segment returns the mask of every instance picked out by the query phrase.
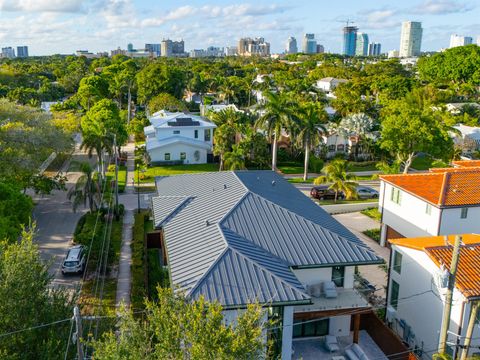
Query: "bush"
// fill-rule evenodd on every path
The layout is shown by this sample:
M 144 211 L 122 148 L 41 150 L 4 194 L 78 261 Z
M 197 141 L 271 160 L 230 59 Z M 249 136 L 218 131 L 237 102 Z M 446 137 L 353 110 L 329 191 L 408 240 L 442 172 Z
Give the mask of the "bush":
M 309 171 L 315 173 L 321 173 L 322 167 L 323 169 L 324 164 L 323 160 L 315 156 L 310 156 L 309 161 Z
M 145 288 L 144 258 L 145 224 L 145 220 L 148 213 L 146 210 L 139 213 L 136 213 L 134 217 L 133 236 L 131 245 L 132 251 L 132 259 L 131 272 L 132 276 L 131 295 L 131 299 L 133 308 L 142 308 L 144 299 L 147 295 L 146 286 Z
M 373 208 L 368 208 L 361 211 L 361 213 L 377 221 L 380 221 L 381 219 L 381 214 L 376 207 L 371 207 Z
M 380 229 L 378 228 L 374 228 L 376 229 L 371 229 L 363 231 L 363 235 L 364 234 L 370 238 L 378 243 L 380 243 Z
M 164 287 L 169 287 L 169 275 L 168 270 L 163 267 L 160 262 L 160 253 L 158 249 L 148 249 L 148 288 L 149 298 L 154 300 L 158 297 L 157 286 Z

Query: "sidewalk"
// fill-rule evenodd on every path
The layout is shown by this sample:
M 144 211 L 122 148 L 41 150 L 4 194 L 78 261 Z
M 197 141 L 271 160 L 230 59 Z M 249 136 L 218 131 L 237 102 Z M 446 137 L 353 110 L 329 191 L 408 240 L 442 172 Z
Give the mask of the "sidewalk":
M 122 302 L 128 307 L 130 304 L 131 278 L 131 270 L 132 252 L 131 248 L 132 230 L 134 219 L 133 212 L 135 210 L 125 206 L 125 211 L 123 219 L 122 240 L 117 284 L 116 301 L 117 308 Z M 133 184 L 135 162 L 134 153 L 135 144 L 129 143 L 122 149 L 127 152 L 127 182 L 125 191 L 125 195 L 120 195 L 120 202 L 125 205 L 125 198 L 131 197 L 134 191 L 134 182 Z

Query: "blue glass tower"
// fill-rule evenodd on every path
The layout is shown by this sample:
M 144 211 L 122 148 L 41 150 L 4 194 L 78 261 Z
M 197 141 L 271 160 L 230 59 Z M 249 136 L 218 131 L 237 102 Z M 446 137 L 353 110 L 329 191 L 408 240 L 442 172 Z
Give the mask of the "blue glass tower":
M 358 28 L 354 26 L 347 26 L 343 28 L 343 54 L 349 56 L 355 56 L 356 46 L 357 34 Z

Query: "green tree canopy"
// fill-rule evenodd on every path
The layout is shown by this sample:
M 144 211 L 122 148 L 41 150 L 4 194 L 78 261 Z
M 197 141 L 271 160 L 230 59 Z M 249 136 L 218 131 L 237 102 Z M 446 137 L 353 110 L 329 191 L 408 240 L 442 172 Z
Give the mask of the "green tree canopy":
M 193 301 L 186 299 L 182 294 L 174 294 L 172 290 L 158 288 L 158 302 L 146 301 L 146 313 L 143 319 L 135 319 L 131 313 L 124 313 L 119 324 L 119 336 L 112 332 L 104 335 L 102 339 L 94 343 L 94 352 L 96 360 L 139 359 L 149 360 L 164 359 L 241 359 L 265 359 L 265 346 L 263 332 L 267 325 L 262 322 L 262 308 L 258 305 L 248 305 L 244 312 L 237 317 L 236 324 L 226 325 L 221 305 L 217 303 L 208 303 L 202 298 Z
M 182 97 L 186 84 L 186 73 L 177 67 L 158 62 L 154 62 L 147 65 L 138 73 L 136 78 L 138 87 L 138 100 L 142 103 L 148 103 L 152 98 L 160 93 L 168 93 L 179 99 Z
M 151 114 L 161 110 L 165 110 L 173 112 L 178 112 L 176 111 L 182 112 L 187 111 L 187 108 L 183 102 L 179 100 L 174 96 L 167 93 L 160 93 L 151 99 L 148 103 L 148 109 Z

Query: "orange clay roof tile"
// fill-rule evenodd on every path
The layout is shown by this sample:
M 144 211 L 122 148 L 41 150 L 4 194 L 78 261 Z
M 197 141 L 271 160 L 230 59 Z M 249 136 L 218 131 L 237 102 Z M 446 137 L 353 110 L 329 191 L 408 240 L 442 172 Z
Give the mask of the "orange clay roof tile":
M 452 164 L 456 167 L 463 167 L 461 168 L 470 167 L 479 167 L 480 165 L 480 160 L 460 160 L 456 161 L 452 161 Z
M 459 263 L 456 278 L 456 287 L 467 298 L 480 296 L 480 235 L 476 234 L 462 234 L 462 245 L 460 251 Z M 413 238 L 406 238 L 389 240 L 392 244 L 409 248 L 425 252 L 439 268 L 443 265 L 449 268 L 453 251 L 453 247 L 455 235 L 448 235 L 448 242 L 449 246 L 446 247 L 445 236 L 437 236 Z
M 446 169 L 442 171 L 438 169 L 425 173 L 390 175 L 384 175 L 380 176 L 381 179 L 432 204 L 439 206 L 459 206 L 480 204 L 480 167 L 472 167 L 466 168 Z

